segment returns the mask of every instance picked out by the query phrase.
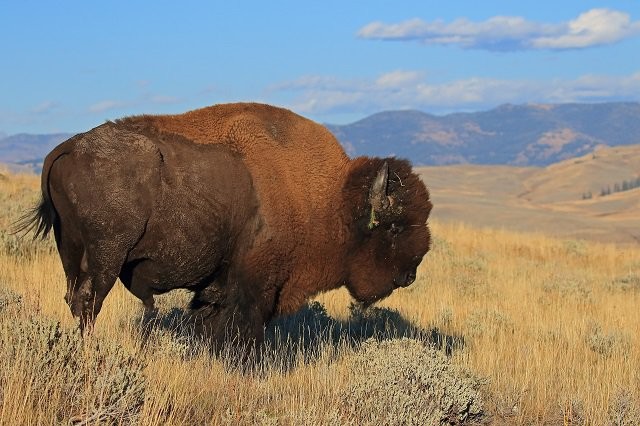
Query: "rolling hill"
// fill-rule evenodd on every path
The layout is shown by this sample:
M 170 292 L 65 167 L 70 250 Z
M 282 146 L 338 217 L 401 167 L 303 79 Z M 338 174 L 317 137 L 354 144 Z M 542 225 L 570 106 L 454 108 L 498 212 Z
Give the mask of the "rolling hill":
M 585 239 L 609 242 L 639 244 L 640 240 L 640 188 L 623 191 L 604 196 L 600 195 L 602 189 L 640 176 L 640 145 L 619 147 L 605 147 L 588 154 L 543 167 L 490 166 L 486 165 L 459 165 L 416 168 L 430 189 L 434 205 L 433 217 L 443 222 L 460 221 L 474 225 L 523 231 L 535 231 L 570 239 Z M 583 194 L 591 192 L 593 196 L 589 199 L 583 199 Z

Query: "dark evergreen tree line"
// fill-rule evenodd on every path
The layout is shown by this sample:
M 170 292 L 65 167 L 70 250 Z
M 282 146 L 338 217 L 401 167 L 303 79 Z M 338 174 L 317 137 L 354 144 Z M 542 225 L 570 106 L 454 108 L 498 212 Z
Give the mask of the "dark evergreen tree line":
M 600 196 L 605 196 L 609 195 L 613 193 L 625 191 L 640 187 L 640 176 L 627 180 L 622 181 L 624 182 L 614 184 L 613 188 L 609 185 L 605 188 L 604 186 L 600 192 Z M 590 190 L 582 194 L 582 199 L 591 199 L 593 196 Z

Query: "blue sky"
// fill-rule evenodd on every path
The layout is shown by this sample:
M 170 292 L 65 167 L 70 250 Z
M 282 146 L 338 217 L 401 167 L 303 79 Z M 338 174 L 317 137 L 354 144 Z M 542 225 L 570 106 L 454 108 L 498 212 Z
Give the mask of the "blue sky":
M 0 1 L 0 133 L 82 132 L 113 118 L 139 113 L 176 113 L 216 103 L 239 101 L 258 101 L 284 106 L 320 122 L 337 124 L 354 121 L 372 113 L 390 109 L 418 109 L 437 114 L 488 109 L 503 103 L 532 103 L 640 101 L 640 2 L 636 0 L 601 1 L 569 0 L 526 2 L 504 1 L 336 1 L 310 2 L 273 0 L 268 2 L 162 1 Z

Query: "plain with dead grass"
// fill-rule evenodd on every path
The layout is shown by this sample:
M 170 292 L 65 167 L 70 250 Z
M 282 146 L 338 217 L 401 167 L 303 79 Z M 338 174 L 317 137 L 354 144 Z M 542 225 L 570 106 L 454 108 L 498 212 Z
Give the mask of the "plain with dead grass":
M 142 305 L 119 284 L 107 299 L 92 337 L 81 340 L 64 300 L 64 276 L 52 241 L 34 242 L 9 235 L 10 223 L 37 198 L 38 181 L 34 176 L 10 176 L 0 181 L 0 406 L 0 423 L 10 424 L 222 424 L 378 424 L 383 421 L 454 424 L 489 423 L 514 424 L 635 424 L 640 412 L 640 287 L 637 280 L 640 267 L 640 248 L 554 239 L 543 235 L 474 228 L 461 224 L 432 223 L 434 246 L 421 265 L 417 282 L 365 311 L 353 303 L 345 290 L 325 293 L 296 315 L 279 318 L 269 325 L 261 359 L 249 368 L 238 368 L 232 352 L 215 358 L 192 333 L 184 315 L 188 300 L 187 292 L 177 291 L 158 298 L 159 311 L 154 318 L 144 318 Z

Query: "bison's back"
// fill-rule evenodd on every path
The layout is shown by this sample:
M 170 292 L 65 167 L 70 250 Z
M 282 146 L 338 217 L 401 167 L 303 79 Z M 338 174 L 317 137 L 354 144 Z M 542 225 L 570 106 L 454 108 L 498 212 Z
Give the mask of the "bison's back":
M 297 238 L 302 239 L 310 228 L 324 222 L 327 203 L 337 202 L 339 190 L 338 182 L 348 166 L 348 158 L 337 140 L 325 127 L 285 109 L 254 103 L 238 103 L 212 106 L 177 115 L 140 116 L 123 119 L 117 123 L 139 132 L 176 134 L 200 144 L 225 143 L 241 154 L 251 172 L 260 202 L 260 208 L 268 226 L 275 229 L 281 236 L 283 231 L 293 229 L 297 231 Z

